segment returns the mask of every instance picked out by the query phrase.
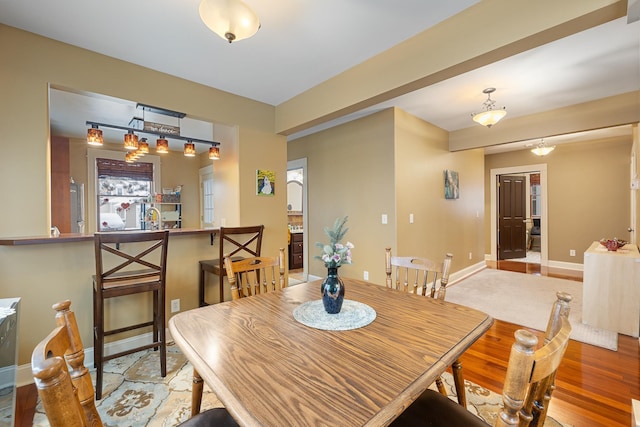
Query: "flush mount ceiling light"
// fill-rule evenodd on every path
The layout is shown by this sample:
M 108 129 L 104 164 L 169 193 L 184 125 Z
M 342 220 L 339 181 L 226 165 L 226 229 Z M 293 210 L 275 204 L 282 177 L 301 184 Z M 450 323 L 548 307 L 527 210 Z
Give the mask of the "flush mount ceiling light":
M 535 148 L 531 149 L 531 152 L 538 156 L 544 156 L 548 154 L 555 149 L 555 146 L 546 146 L 543 139 L 542 138 L 540 142 Z
M 199 13 L 202 20 L 208 28 L 230 43 L 251 37 L 257 32 L 260 27 L 259 19 L 255 12 L 247 5 L 240 0 L 202 0 L 199 7 Z
M 487 99 L 483 104 L 484 111 L 477 113 L 472 113 L 473 120 L 478 123 L 489 128 L 491 127 L 503 118 L 507 114 L 506 107 L 502 107 L 502 109 L 494 109 L 495 105 L 495 101 L 491 99 L 491 93 L 495 92 L 496 88 L 487 88 L 483 90 L 483 93 L 487 94 Z

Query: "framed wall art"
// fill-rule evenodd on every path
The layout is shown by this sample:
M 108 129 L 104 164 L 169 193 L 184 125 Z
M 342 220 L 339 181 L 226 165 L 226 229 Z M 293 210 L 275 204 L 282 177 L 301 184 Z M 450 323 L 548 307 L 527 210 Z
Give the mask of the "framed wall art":
M 259 168 L 256 172 L 256 194 L 262 196 L 271 196 L 275 195 L 275 172 L 268 170 L 261 170 Z
M 445 199 L 459 199 L 459 177 L 458 172 L 450 170 L 444 170 L 444 187 Z

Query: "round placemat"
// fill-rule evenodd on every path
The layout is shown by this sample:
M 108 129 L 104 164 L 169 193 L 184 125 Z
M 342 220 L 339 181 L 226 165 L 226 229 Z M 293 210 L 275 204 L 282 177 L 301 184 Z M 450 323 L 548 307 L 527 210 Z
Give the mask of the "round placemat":
M 367 305 L 356 301 L 344 299 L 340 313 L 334 314 L 330 314 L 325 311 L 322 300 L 313 300 L 304 303 L 294 309 L 293 314 L 295 320 L 307 326 L 318 329 L 335 331 L 350 330 L 363 327 L 371 323 L 376 317 L 376 313 L 374 309 Z

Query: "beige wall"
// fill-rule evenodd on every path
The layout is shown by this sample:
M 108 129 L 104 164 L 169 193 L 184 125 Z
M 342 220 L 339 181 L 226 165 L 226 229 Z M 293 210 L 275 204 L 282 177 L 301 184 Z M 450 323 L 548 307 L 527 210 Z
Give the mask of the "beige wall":
M 397 242 L 393 251 L 399 255 L 419 255 L 436 260 L 443 259 L 447 251 L 453 254 L 452 272 L 484 260 L 483 211 L 483 184 L 484 156 L 482 148 L 455 153 L 448 152 L 448 133 L 401 110 L 396 110 L 395 160 L 397 227 Z M 445 168 L 459 173 L 460 193 L 459 199 L 444 199 L 444 172 Z M 409 224 L 409 216 L 413 212 L 415 223 Z
M 228 191 L 227 198 L 215 202 L 236 207 L 240 223 L 262 222 L 266 228 L 263 253 L 275 253 L 286 244 L 286 139 L 274 133 L 274 107 L 180 79 L 5 26 L 0 25 L 0 53 L 3 59 L 0 69 L 0 91 L 3 101 L 0 105 L 0 181 L 12 184 L 5 186 L 0 237 L 46 235 L 49 230 L 49 140 L 48 85 L 102 94 L 184 112 L 193 118 L 227 125 L 236 130 L 238 149 L 231 147 L 231 153 L 236 152 L 238 161 L 234 166 L 221 161 L 218 169 L 236 191 Z M 32 347 L 50 331 L 54 324 L 51 305 L 58 300 L 71 299 L 77 314 L 85 347 L 92 347 L 91 328 L 91 275 L 94 268 L 93 249 L 91 243 L 71 243 L 16 247 L 0 246 L 0 297 L 22 297 L 20 321 L 19 364 L 29 363 Z M 198 260 L 215 257 L 214 247 L 209 245 L 209 235 L 177 237 L 170 242 L 167 300 L 180 297 L 182 310 L 197 307 Z M 276 187 L 283 190 L 273 198 L 257 198 L 254 187 L 255 171 L 257 167 L 276 171 Z M 184 166 L 181 156 L 167 160 L 168 172 L 163 171 L 163 180 L 170 185 L 180 177 L 172 169 Z M 189 175 L 189 182 L 197 182 L 197 166 L 193 175 Z M 222 138 L 221 155 L 225 156 L 225 140 Z M 121 314 L 127 317 L 138 310 L 125 311 Z M 186 192 L 197 190 L 187 184 Z
M 630 214 L 629 187 L 629 166 L 632 141 L 628 138 L 616 138 L 614 139 L 558 145 L 552 153 L 542 158 L 535 156 L 528 150 L 489 155 L 485 156 L 485 211 L 490 212 L 490 170 L 494 169 L 547 163 L 548 212 L 548 260 L 554 261 L 583 264 L 583 253 L 593 241 L 605 237 L 610 238 L 615 237 L 627 239 Z M 490 236 L 491 219 L 485 216 L 485 235 Z M 490 243 L 487 238 L 484 249 L 487 254 L 491 252 Z M 568 256 L 571 249 L 576 250 L 576 257 Z
M 353 264 L 342 267 L 340 275 L 363 278 L 363 271 L 368 271 L 371 282 L 384 284 L 384 248 L 390 246 L 396 254 L 418 255 L 442 259 L 447 251 L 454 253 L 454 270 L 459 270 L 482 259 L 483 237 L 482 232 L 483 172 L 483 156 L 481 150 L 473 150 L 462 153 L 449 153 L 447 149 L 447 132 L 397 109 L 389 109 L 288 143 L 288 160 L 307 157 L 308 200 L 309 200 L 308 228 L 310 273 L 319 276 L 327 275 L 322 262 L 313 258 L 320 251 L 313 244 L 328 241 L 323 231 L 325 226 L 331 226 L 337 216 L 349 215 L 349 230 L 346 239 L 354 243 Z M 461 182 L 461 198 L 457 200 L 444 200 L 444 182 L 443 171 L 446 167 L 460 172 Z M 381 214 L 388 214 L 388 225 L 381 224 Z M 408 213 L 414 213 L 415 223 L 408 224 Z M 473 252 L 473 260 L 468 259 L 468 252 Z
M 370 280 L 377 283 L 384 283 L 384 246 L 395 246 L 395 185 L 393 165 L 394 151 L 393 109 L 385 111 L 287 143 L 289 160 L 307 157 L 308 220 L 309 273 L 321 277 L 326 276 L 326 269 L 321 261 L 313 258 L 320 253 L 315 242 L 328 243 L 328 238 L 324 232 L 324 227 L 331 227 L 337 217 L 348 216 L 348 230 L 343 243 L 350 240 L 355 246 L 353 253 L 353 264 L 341 267 L 339 275 L 362 279 L 364 271 L 368 271 Z M 388 214 L 388 225 L 381 224 L 381 214 Z

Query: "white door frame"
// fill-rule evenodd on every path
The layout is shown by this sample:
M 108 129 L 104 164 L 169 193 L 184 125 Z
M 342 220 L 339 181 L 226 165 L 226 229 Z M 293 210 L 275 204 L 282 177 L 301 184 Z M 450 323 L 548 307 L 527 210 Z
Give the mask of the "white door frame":
M 308 255 L 309 251 L 308 244 L 308 202 L 307 189 L 308 187 L 307 158 L 302 158 L 293 160 L 287 162 L 287 170 L 298 169 L 303 169 L 303 179 L 302 192 L 303 198 L 302 202 L 303 224 L 303 272 L 304 280 L 306 281 L 308 277 Z
M 541 222 L 541 266 L 548 266 L 548 216 L 547 212 L 548 205 L 547 200 L 548 196 L 547 185 L 547 164 L 535 164 L 533 165 L 527 165 L 503 168 L 490 169 L 490 195 L 491 225 L 490 229 L 491 233 L 491 251 L 489 257 L 489 261 L 497 261 L 497 230 L 498 226 L 497 211 L 497 177 L 500 175 L 533 172 L 539 172 L 542 197 Z

